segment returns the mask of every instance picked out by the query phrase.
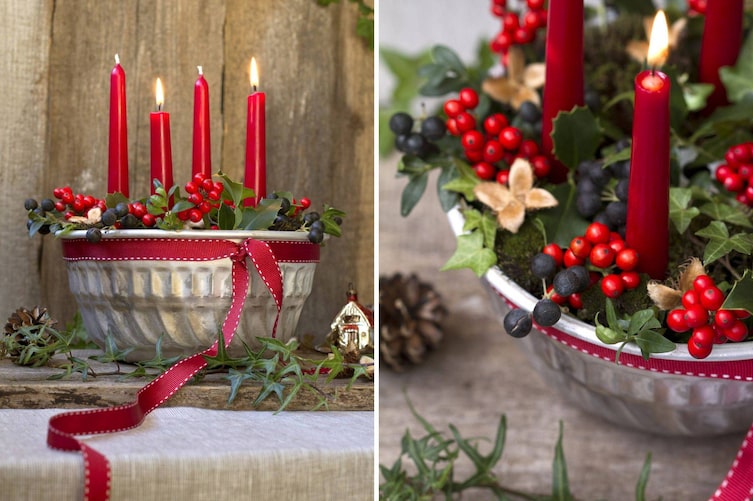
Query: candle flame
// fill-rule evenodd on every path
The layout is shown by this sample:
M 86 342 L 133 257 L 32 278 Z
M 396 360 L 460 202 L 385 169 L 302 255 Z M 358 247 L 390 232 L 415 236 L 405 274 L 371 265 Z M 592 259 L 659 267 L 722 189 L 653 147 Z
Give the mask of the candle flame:
M 160 78 L 157 78 L 156 83 L 156 99 L 157 109 L 161 109 L 164 103 L 164 92 L 162 83 Z
M 253 56 L 250 65 L 250 83 L 252 88 L 255 89 L 259 86 L 259 80 L 257 64 L 255 59 Z
M 114 56 L 115 62 L 116 65 L 120 64 L 119 54 L 118 56 L 117 52 Z
M 199 75 L 203 75 L 203 67 L 201 66 L 197 66 L 198 73 Z
M 668 56 L 669 37 L 667 20 L 663 10 L 659 10 L 655 16 L 651 31 L 647 60 L 648 64 L 653 67 L 662 65 L 666 60 Z

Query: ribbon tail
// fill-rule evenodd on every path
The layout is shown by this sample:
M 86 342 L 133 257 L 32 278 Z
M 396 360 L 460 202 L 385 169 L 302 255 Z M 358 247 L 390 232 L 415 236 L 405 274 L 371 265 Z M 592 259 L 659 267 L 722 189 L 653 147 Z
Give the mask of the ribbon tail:
M 752 425 L 743 441 L 735 459 L 726 477 L 709 501 L 750 501 L 753 494 L 753 425 Z
M 276 337 L 276 331 L 281 313 L 283 294 L 283 282 L 282 273 L 277 259 L 268 243 L 259 240 L 249 239 L 243 242 L 248 254 L 248 256 L 254 265 L 260 277 L 273 297 L 277 308 L 277 312 L 272 331 L 272 338 Z

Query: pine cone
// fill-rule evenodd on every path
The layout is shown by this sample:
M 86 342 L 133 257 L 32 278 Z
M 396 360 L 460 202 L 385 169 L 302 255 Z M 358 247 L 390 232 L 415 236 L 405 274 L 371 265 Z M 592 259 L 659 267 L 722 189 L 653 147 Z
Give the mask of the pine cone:
M 12 359 L 14 363 L 37 366 L 44 365 L 53 353 L 48 350 L 38 350 L 29 348 L 43 348 L 57 340 L 48 330 L 58 323 L 48 315 L 46 308 L 41 308 L 37 306 L 30 310 L 22 307 L 18 309 L 9 317 L 5 327 L 5 335 L 0 349 Z
M 447 313 L 440 296 L 430 284 L 421 282 L 414 273 L 406 278 L 399 273 L 390 277 L 382 276 L 379 281 L 380 293 L 380 349 L 381 359 L 394 370 L 401 371 L 404 367 L 404 363 L 421 364 L 427 350 L 436 348 L 442 336 L 440 325 Z

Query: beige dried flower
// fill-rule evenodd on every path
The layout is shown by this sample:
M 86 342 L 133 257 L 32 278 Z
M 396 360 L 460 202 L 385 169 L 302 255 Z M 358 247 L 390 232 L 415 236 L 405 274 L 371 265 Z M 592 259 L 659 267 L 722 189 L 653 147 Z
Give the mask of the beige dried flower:
M 682 295 L 693 287 L 693 282 L 699 275 L 706 274 L 701 260 L 694 257 L 684 266 L 676 283 L 672 283 L 669 285 L 662 284 L 657 281 L 652 281 L 647 284 L 648 293 L 651 298 L 658 307 L 663 310 L 671 310 L 680 306 L 682 301 Z
M 514 45 L 509 49 L 507 70 L 506 75 L 501 77 L 489 77 L 482 82 L 482 90 L 494 100 L 511 105 L 516 111 L 524 101 L 529 101 L 540 107 L 541 101 L 537 89 L 542 87 L 545 82 L 545 68 L 544 63 L 533 63 L 526 66 L 522 49 Z

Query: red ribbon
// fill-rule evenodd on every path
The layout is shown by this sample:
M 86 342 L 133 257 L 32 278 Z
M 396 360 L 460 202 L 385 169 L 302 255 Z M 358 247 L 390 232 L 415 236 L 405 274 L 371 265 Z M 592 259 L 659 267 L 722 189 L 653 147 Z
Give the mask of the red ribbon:
M 90 244 L 83 240 L 63 240 L 63 252 L 65 260 L 172 260 L 203 261 L 230 258 L 232 262 L 232 303 L 222 327 L 226 348 L 229 345 L 239 324 L 249 284 L 249 276 L 245 258 L 250 259 L 273 297 L 277 308 L 277 314 L 272 333 L 274 337 L 281 309 L 283 294 L 282 272 L 277 262 L 317 262 L 319 246 L 306 242 L 279 241 L 267 242 L 249 238 L 240 243 L 218 239 L 191 240 L 171 239 L 125 239 L 108 239 L 96 244 Z M 109 499 L 111 478 L 109 462 L 106 457 L 75 436 L 110 433 L 138 427 L 150 412 L 170 398 L 207 363 L 205 356 L 217 356 L 218 340 L 211 347 L 178 362 L 139 391 L 134 402 L 109 408 L 67 412 L 55 415 L 49 421 L 47 442 L 49 447 L 67 451 L 82 451 L 84 463 L 84 501 L 103 501 Z
M 646 360 L 639 356 L 623 352 L 620 356 L 620 364 L 633 368 L 670 374 L 739 380 L 744 381 L 753 381 L 753 363 L 749 360 L 738 360 L 714 362 L 695 361 L 687 362 L 652 357 Z M 727 475 L 709 501 L 751 501 L 753 497 L 753 424 L 747 434 Z M 543 332 L 548 336 L 566 345 L 583 353 L 612 362 L 615 360 L 615 351 L 570 335 L 553 327 L 543 327 L 536 325 L 537 329 Z M 518 307 L 492 286 L 492 290 L 512 308 Z

